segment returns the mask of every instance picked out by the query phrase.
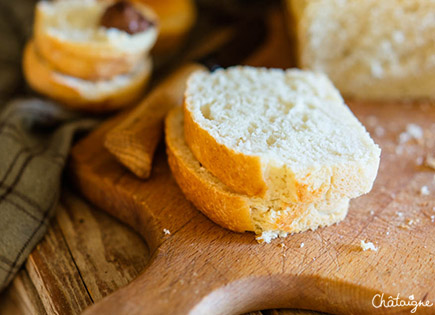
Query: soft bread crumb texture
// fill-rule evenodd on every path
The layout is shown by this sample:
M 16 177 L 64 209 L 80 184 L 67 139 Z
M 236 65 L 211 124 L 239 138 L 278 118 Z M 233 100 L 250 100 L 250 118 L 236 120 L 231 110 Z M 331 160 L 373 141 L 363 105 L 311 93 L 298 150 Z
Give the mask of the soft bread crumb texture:
M 37 27 L 41 27 L 40 31 L 45 33 L 61 41 L 87 45 L 88 50 L 103 48 L 108 49 L 105 51 L 98 50 L 99 54 L 103 55 L 113 50 L 120 52 L 139 52 L 150 49 L 154 43 L 157 37 L 157 32 L 155 27 L 151 27 L 146 31 L 131 35 L 121 30 L 114 28 L 105 28 L 99 25 L 101 17 L 106 9 L 113 1 L 81 0 L 70 0 L 68 1 L 53 1 L 55 2 L 42 1 L 37 4 Z M 150 11 L 146 10 L 144 6 L 140 6 L 140 11 L 148 18 L 155 19 L 155 15 Z
M 344 95 L 364 99 L 418 99 L 435 98 L 435 90 L 432 85 L 435 80 L 435 0 L 366 0 L 362 1 L 346 0 L 286 0 L 295 23 L 298 43 L 300 67 L 326 73 Z
M 349 203 L 348 199 L 332 201 L 328 200 L 307 204 L 296 203 L 283 205 L 279 200 L 267 200 L 257 197 L 250 197 L 233 191 L 205 168 L 194 156 L 185 141 L 183 131 L 183 116 L 181 108 L 176 108 L 166 117 L 165 131 L 169 165 L 178 184 L 185 195 L 194 205 L 213 221 L 224 227 L 237 232 L 254 231 L 259 242 L 270 242 L 273 238 L 284 237 L 291 233 L 313 230 L 321 226 L 327 226 L 339 222 L 346 216 Z
M 289 203 L 295 202 L 310 203 L 315 201 L 329 199 L 333 200 L 354 198 L 370 191 L 378 169 L 380 150 L 362 125 L 344 103 L 343 99 L 326 76 L 308 71 L 258 68 L 239 66 L 212 72 L 198 71 L 189 78 L 185 94 L 184 108 L 185 112 L 185 134 L 186 140 L 194 155 L 206 168 L 234 191 L 271 200 L 279 200 Z

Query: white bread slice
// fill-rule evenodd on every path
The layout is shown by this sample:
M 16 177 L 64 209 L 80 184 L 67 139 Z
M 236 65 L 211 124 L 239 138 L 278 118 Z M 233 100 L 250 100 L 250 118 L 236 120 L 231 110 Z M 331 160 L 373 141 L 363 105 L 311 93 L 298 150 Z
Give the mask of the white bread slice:
M 102 112 L 115 110 L 130 105 L 142 95 L 146 85 L 151 75 L 152 63 L 149 58 L 139 63 L 135 69 L 130 73 L 122 75 L 118 75 L 108 80 L 89 81 L 63 74 L 55 71 L 39 54 L 31 40 L 26 47 L 23 56 L 23 69 L 26 80 L 33 89 L 72 108 L 92 112 Z
M 363 99 L 435 99 L 435 25 L 434 20 L 435 0 L 366 0 L 362 1 L 342 0 L 286 0 L 291 17 L 290 30 L 296 34 L 300 67 L 326 73 L 343 95 Z
M 370 191 L 378 170 L 380 151 L 365 129 L 344 103 L 339 93 L 325 76 L 306 71 L 243 67 L 239 66 L 213 72 L 200 71 L 192 74 L 187 83 L 184 102 L 185 138 L 195 157 L 213 174 L 234 191 L 271 200 L 279 200 L 289 203 L 307 203 L 327 199 L 350 199 Z
M 143 32 L 131 35 L 115 28 L 105 28 L 99 25 L 101 17 L 106 9 L 114 1 L 82 0 L 70 0 L 66 1 L 40 1 L 36 7 L 34 31 L 35 43 L 40 54 L 58 71 L 68 75 L 84 79 L 93 80 L 109 79 L 114 76 L 131 72 L 138 62 L 142 61 L 153 46 L 156 40 L 158 31 L 156 26 L 152 26 Z M 136 2 L 132 5 L 149 20 L 155 23 L 157 18 L 152 10 L 144 4 Z
M 325 200 L 317 203 L 305 204 L 290 204 L 282 209 L 280 202 L 268 201 L 255 197 L 249 197 L 232 191 L 202 166 L 195 158 L 184 140 L 183 125 L 183 114 L 181 108 L 174 108 L 166 118 L 165 129 L 168 159 L 172 172 L 178 184 L 185 195 L 198 209 L 216 223 L 224 227 L 237 232 L 252 231 L 257 232 L 258 240 L 267 242 L 276 237 L 284 237 L 289 233 L 293 233 L 330 225 L 343 219 L 347 214 L 349 199 L 331 201 Z

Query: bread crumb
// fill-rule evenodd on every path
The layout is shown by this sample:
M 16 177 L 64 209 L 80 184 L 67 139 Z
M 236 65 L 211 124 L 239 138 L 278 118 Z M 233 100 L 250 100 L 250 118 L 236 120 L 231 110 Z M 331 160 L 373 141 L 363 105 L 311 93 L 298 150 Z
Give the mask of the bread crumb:
M 376 251 L 378 250 L 374 245 L 372 242 L 366 242 L 363 240 L 362 239 L 360 245 L 363 251 L 372 250 L 372 251 Z
M 283 248 L 287 247 L 286 246 L 284 243 L 280 243 L 279 246 Z
M 435 215 L 431 215 L 433 216 L 430 216 L 432 224 L 433 223 L 435 223 Z
M 403 217 L 403 213 L 401 212 L 396 212 L 396 215 L 400 217 L 400 218 Z
M 266 243 L 270 243 L 271 241 L 272 240 L 279 237 L 279 238 L 283 238 L 288 236 L 288 233 L 283 231 L 275 230 L 277 231 L 263 231 L 261 235 L 257 235 L 256 238 L 256 240 L 260 243 L 264 242 Z
M 420 191 L 421 195 L 429 195 L 430 193 L 428 186 L 422 186 Z
M 375 129 L 375 135 L 378 137 L 383 137 L 385 134 L 385 129 L 383 127 L 379 126 L 378 125 Z
M 372 209 L 370 212 L 370 215 L 374 215 L 374 211 Z
M 389 235 L 391 233 L 388 231 L 384 234 Z
M 164 234 L 166 235 L 170 235 L 172 233 L 167 229 L 163 229 Z
M 407 224 L 410 225 L 414 224 L 416 222 L 412 219 L 407 219 Z
M 304 247 L 304 243 L 303 242 L 300 244 L 300 248 L 303 248 Z
M 406 127 L 406 131 L 401 133 L 399 136 L 399 143 L 402 144 L 406 143 L 407 142 L 412 139 L 420 140 L 423 136 L 423 131 L 421 127 L 415 124 L 408 124 Z

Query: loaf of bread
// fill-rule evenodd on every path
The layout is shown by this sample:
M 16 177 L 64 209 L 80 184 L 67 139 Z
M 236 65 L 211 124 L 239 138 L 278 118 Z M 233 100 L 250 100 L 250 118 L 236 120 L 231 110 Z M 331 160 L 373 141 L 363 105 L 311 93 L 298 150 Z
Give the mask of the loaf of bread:
M 346 0 L 286 0 L 290 16 L 291 33 L 295 32 L 298 47 L 299 67 L 326 73 L 344 96 L 364 99 L 435 99 L 434 83 L 435 79 L 435 0 L 366 0 L 362 1 Z
M 64 74 L 87 80 L 105 80 L 121 74 L 131 73 L 139 62 L 146 58 L 156 40 L 158 32 L 157 25 L 157 18 L 153 11 L 145 5 L 138 2 L 119 2 L 114 5 L 114 1 L 80 0 L 69 0 L 67 1 L 42 1 L 37 4 L 35 16 L 34 35 L 35 44 L 42 58 L 46 60 L 55 70 Z M 106 13 L 110 6 L 112 12 Z M 119 26 L 127 28 L 127 30 L 120 29 Z
M 287 234 L 330 225 L 341 220 L 346 216 L 349 203 L 349 199 L 331 200 L 325 200 L 314 203 L 303 204 L 299 203 L 284 205 L 278 200 L 270 201 L 257 197 L 250 197 L 234 192 L 208 171 L 194 156 L 184 140 L 183 115 L 181 108 L 174 108 L 166 119 L 165 129 L 168 159 L 173 174 L 178 184 L 185 195 L 194 205 L 213 221 L 224 227 L 237 232 L 254 231 L 257 235 L 257 240 L 268 242 L 274 238 L 287 236 Z M 231 172 L 235 170 L 227 170 Z
M 188 79 L 184 102 L 184 119 L 185 139 L 196 159 L 209 171 L 233 191 L 247 196 L 280 201 L 283 207 L 292 203 L 310 203 L 327 200 L 345 200 L 357 197 L 370 191 L 378 170 L 380 155 L 380 149 L 373 141 L 365 129 L 348 108 L 339 93 L 325 75 L 306 71 L 257 68 L 249 67 L 234 67 L 213 72 L 197 71 Z
M 141 61 L 131 73 L 118 75 L 106 80 L 102 80 L 92 81 L 66 75 L 55 70 L 45 59 L 41 58 L 34 44 L 31 40 L 26 46 L 23 57 L 23 70 L 27 81 L 33 89 L 58 101 L 65 105 L 75 109 L 96 112 L 109 111 L 121 108 L 130 104 L 138 99 L 142 94 L 145 86 L 149 79 L 151 74 L 152 64 L 150 58 Z

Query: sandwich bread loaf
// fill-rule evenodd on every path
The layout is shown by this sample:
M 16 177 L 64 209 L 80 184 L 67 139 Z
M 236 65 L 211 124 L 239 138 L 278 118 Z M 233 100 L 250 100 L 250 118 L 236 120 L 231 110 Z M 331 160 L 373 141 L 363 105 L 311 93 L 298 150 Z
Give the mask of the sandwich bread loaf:
M 407 99 L 435 99 L 435 0 L 366 0 L 362 1 L 348 0 L 286 0 L 290 16 L 290 31 L 297 39 L 299 67 L 326 73 L 343 95 L 356 98 L 381 100 L 390 99 L 400 100 Z

